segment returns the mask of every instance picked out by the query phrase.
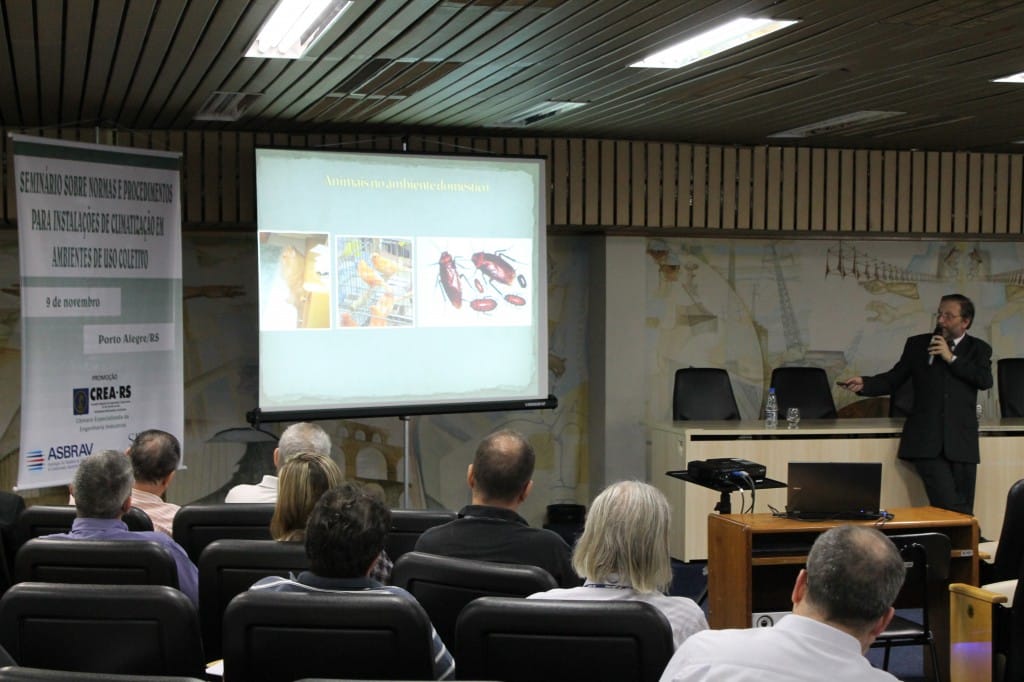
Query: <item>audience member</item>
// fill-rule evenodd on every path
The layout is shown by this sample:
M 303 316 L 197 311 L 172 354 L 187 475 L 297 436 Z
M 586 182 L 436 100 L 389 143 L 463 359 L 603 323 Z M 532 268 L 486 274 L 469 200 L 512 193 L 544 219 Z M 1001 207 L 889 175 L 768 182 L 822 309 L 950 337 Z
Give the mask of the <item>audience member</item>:
M 83 459 L 75 474 L 72 486 L 77 514 L 69 533 L 44 536 L 48 539 L 154 541 L 168 548 L 176 563 L 180 588 L 194 603 L 198 604 L 198 578 L 196 566 L 192 563 L 183 549 L 165 533 L 154 531 L 129 531 L 127 526 L 120 518 L 131 508 L 133 477 L 131 460 L 122 453 L 114 450 L 106 450 Z
M 895 612 L 892 606 L 905 578 L 904 562 L 894 544 L 879 531 L 869 527 L 845 525 L 831 529 L 818 537 L 809 554 L 805 568 L 800 571 L 792 592 L 793 612 L 769 628 L 709 630 L 693 635 L 673 655 L 660 682 L 726 681 L 731 682 L 815 682 L 825 679 L 835 682 L 858 682 L 896 680 L 889 673 L 872 667 L 864 654 L 877 635 L 885 629 Z
M 290 425 L 282 434 L 273 454 L 273 461 L 276 471 L 280 469 L 290 458 L 302 452 L 313 452 L 329 458 L 331 454 L 331 442 L 327 433 L 318 425 L 306 421 Z M 224 502 L 231 503 L 275 503 L 277 498 L 278 484 L 278 476 L 264 475 L 259 484 L 241 484 L 229 489 Z
M 287 592 L 354 591 L 396 594 L 414 601 L 414 597 L 401 588 L 383 585 L 367 576 L 382 552 L 391 521 L 390 511 L 376 492 L 357 483 L 345 482 L 323 494 L 311 513 L 306 529 L 305 544 L 311 568 L 287 579 L 275 576 L 263 578 L 249 589 Z M 431 645 L 435 679 L 454 679 L 455 662 L 432 627 Z
M 154 429 L 144 431 L 138 434 L 126 452 L 131 461 L 135 482 L 132 492 L 132 505 L 142 510 L 150 517 L 155 529 L 168 535 L 172 535 L 173 519 L 180 506 L 164 501 L 164 496 L 179 466 L 181 459 L 181 449 L 178 439 L 173 435 L 164 431 Z
M 330 458 L 314 453 L 299 453 L 283 464 L 279 469 L 278 496 L 270 527 L 271 537 L 280 542 L 301 542 L 305 540 L 306 524 L 315 505 L 326 491 L 343 483 L 342 472 Z M 393 563 L 383 550 L 371 571 L 370 577 L 383 583 L 389 582 Z
M 467 481 L 471 491 L 471 504 L 461 509 L 454 521 L 426 530 L 418 540 L 414 550 L 439 555 L 499 562 L 535 565 L 548 571 L 562 588 L 578 586 L 581 582 L 572 569 L 571 549 L 560 536 L 549 530 L 533 528 L 516 512 L 531 491 L 535 457 L 533 449 L 522 435 L 510 430 L 501 430 L 487 436 L 477 448 L 473 463 L 468 466 Z
M 632 600 L 648 602 L 658 608 L 671 624 L 676 649 L 689 636 L 708 627 L 703 611 L 689 598 L 664 595 L 672 580 L 669 544 L 670 509 L 665 496 L 651 485 L 636 481 L 623 481 L 607 487 L 594 501 L 586 519 L 584 531 L 574 550 L 572 563 L 576 573 L 585 577 L 584 586 L 565 589 L 555 589 L 531 595 L 531 599 Z

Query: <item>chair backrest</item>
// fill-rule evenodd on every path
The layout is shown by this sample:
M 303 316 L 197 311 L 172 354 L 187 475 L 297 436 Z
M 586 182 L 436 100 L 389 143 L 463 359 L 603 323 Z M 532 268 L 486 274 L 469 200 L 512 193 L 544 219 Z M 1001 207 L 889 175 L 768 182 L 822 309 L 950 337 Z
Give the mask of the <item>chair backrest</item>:
M 907 568 L 906 577 L 897 602 L 920 607 L 929 603 L 933 595 L 939 595 L 948 602 L 948 587 L 951 553 L 951 542 L 948 536 L 941 533 L 930 532 L 914 534 L 890 535 L 889 537 L 900 551 Z M 926 629 L 930 629 L 928 618 L 930 608 L 923 608 L 923 623 Z
M 271 539 L 269 525 L 276 506 L 272 503 L 230 504 L 209 504 L 185 505 L 175 514 L 172 529 L 172 534 L 175 541 L 184 548 L 192 561 L 197 564 L 204 548 L 213 541 L 219 539 L 256 539 L 267 540 Z
M 672 414 L 672 420 L 739 420 L 740 414 L 727 370 L 719 368 L 690 367 L 678 369 L 675 374 Z
M 77 515 L 76 507 L 68 505 L 57 506 L 35 505 L 22 510 L 17 519 L 14 544 L 15 557 L 20 546 L 30 539 L 50 534 L 69 532 Z M 122 519 L 131 531 L 154 531 L 151 519 L 144 511 L 132 506 Z
M 425 530 L 454 520 L 457 516 L 456 512 L 447 510 L 427 510 L 393 509 L 391 527 L 385 541 L 385 550 L 392 561 L 396 561 L 404 554 L 413 550 L 419 537 Z
M 464 606 L 478 597 L 487 596 L 521 597 L 559 587 L 553 577 L 544 569 L 530 565 L 501 563 L 432 555 L 420 552 L 409 552 L 396 561 L 392 574 L 392 584 L 403 588 L 413 594 L 426 611 L 443 642 L 450 647 L 453 643 L 456 621 Z
M 281 593 L 261 590 L 244 592 L 232 600 L 224 614 L 224 682 L 263 682 L 290 681 L 305 677 L 349 677 L 359 679 L 432 679 L 431 634 L 430 621 L 420 605 L 407 597 L 383 592 L 354 592 Z
M 122 585 L 164 585 L 175 588 L 179 586 L 176 564 L 168 549 L 155 541 L 95 540 L 63 540 L 35 538 L 27 542 L 19 549 L 15 564 L 15 582 L 26 581 L 89 584 Z
M 183 593 L 170 587 L 149 585 L 87 585 L 27 582 L 14 585 L 0 600 L 0 643 L 21 666 L 116 674 L 203 676 L 204 663 L 196 608 Z
M 463 610 L 456 627 L 456 658 L 460 679 L 498 679 L 508 682 L 532 682 L 584 680 L 658 680 L 674 651 L 671 627 L 663 614 L 650 604 L 638 601 L 523 600 L 485 596 L 474 601 Z
M 832 419 L 838 417 L 831 388 L 826 371 L 817 367 L 793 367 L 787 366 L 773 369 L 769 385 L 775 388 L 779 407 L 779 421 L 784 421 L 787 409 L 794 406 L 800 409 L 802 419 Z
M 200 615 L 205 654 L 209 660 L 221 659 L 222 649 L 221 643 L 224 611 L 235 596 L 246 591 L 259 579 L 270 576 L 287 577 L 290 572 L 298 572 L 308 567 L 308 560 L 303 543 L 279 542 L 272 540 L 223 539 L 212 541 L 203 551 L 198 562 Z
M 204 682 L 201 678 L 193 677 L 157 675 L 125 675 L 106 673 L 86 673 L 78 671 L 71 674 L 67 671 L 11 665 L 0 668 L 0 682 Z
M 1017 578 L 1018 571 L 1024 563 L 1024 478 L 1015 482 L 1010 488 L 1007 494 L 1003 520 L 995 556 L 990 570 L 986 571 L 986 582 L 995 582 Z
M 65 533 L 70 531 L 78 512 L 74 506 L 64 505 L 59 506 L 35 505 L 22 510 L 18 517 L 12 532 L 11 541 L 12 554 L 10 560 L 12 568 L 21 547 L 31 539 L 51 534 Z M 132 506 L 122 519 L 131 531 L 154 531 L 151 519 L 144 511 Z
M 1024 358 L 1003 358 L 997 361 L 997 384 L 1001 417 L 1024 417 Z

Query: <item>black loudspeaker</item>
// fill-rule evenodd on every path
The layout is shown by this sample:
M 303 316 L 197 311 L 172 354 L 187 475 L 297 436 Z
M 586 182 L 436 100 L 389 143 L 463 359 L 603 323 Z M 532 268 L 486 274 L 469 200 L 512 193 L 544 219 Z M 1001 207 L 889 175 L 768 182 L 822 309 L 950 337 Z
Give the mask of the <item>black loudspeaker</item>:
M 572 547 L 583 531 L 586 512 L 585 505 L 565 503 L 547 505 L 547 521 L 543 527 L 558 534 Z

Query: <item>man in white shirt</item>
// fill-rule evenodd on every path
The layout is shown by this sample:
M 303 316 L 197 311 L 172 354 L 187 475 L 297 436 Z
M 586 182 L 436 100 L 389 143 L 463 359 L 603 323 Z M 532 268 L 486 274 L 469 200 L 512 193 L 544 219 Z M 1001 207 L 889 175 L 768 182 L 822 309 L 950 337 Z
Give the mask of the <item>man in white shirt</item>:
M 282 434 L 273 455 L 273 462 L 276 470 L 292 457 L 302 452 L 316 453 L 329 458 L 331 454 L 331 440 L 322 427 L 312 423 L 301 422 L 289 426 Z M 226 495 L 225 503 L 276 503 L 278 478 L 271 475 L 265 475 L 259 484 L 241 484 L 230 489 Z
M 660 682 L 817 682 L 826 678 L 831 682 L 864 682 L 897 680 L 889 673 L 872 667 L 864 654 L 877 635 L 885 629 L 895 612 L 892 606 L 905 578 L 904 562 L 894 544 L 880 532 L 870 527 L 846 525 L 834 528 L 819 536 L 809 554 L 806 566 L 799 574 L 792 592 L 793 613 L 782 618 L 775 627 L 702 631 L 690 636 L 672 657 Z

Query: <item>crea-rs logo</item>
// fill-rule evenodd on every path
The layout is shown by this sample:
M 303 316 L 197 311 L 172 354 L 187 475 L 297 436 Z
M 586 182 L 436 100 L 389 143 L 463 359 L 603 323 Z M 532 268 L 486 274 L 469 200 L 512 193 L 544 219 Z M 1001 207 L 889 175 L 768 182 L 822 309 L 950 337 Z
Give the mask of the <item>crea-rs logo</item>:
M 69 459 L 83 457 L 91 455 L 94 443 L 73 443 L 50 447 L 46 460 L 63 459 Z

